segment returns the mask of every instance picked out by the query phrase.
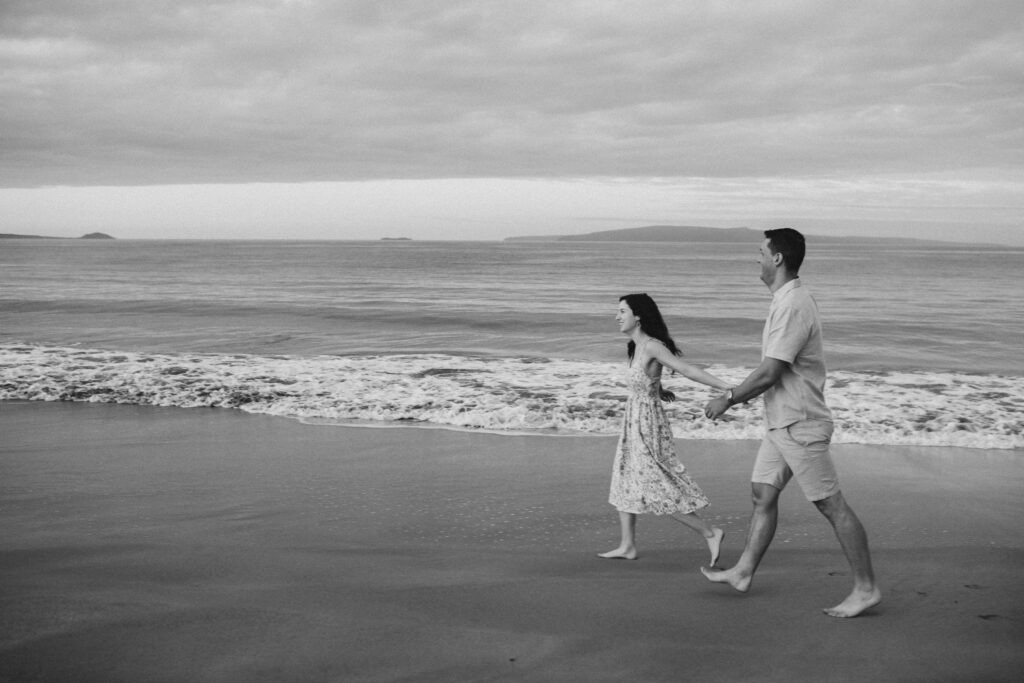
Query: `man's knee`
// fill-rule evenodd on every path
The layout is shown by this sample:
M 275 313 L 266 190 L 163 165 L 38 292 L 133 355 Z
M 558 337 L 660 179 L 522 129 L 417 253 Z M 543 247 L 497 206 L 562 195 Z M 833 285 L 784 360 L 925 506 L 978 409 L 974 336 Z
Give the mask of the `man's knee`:
M 759 483 L 752 483 L 751 490 L 752 502 L 755 508 L 769 509 L 776 507 L 781 490 L 769 484 Z
M 825 498 L 813 501 L 814 504 L 821 513 L 829 519 L 835 519 L 846 514 L 850 511 L 848 506 L 840 491 L 839 491 Z

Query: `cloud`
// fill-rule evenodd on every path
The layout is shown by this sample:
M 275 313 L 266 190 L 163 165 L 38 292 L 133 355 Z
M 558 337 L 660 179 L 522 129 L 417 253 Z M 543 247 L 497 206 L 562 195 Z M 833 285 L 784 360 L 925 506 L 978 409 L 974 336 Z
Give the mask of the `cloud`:
M 313 1 L 173 2 L 7 0 L 0 13 L 0 186 L 285 182 L 402 178 L 663 176 L 746 177 L 769 176 L 838 177 L 870 173 L 933 173 L 961 169 L 1021 169 L 1024 146 L 1024 11 L 1019 2 L 787 3 L 678 2 L 317 2 Z

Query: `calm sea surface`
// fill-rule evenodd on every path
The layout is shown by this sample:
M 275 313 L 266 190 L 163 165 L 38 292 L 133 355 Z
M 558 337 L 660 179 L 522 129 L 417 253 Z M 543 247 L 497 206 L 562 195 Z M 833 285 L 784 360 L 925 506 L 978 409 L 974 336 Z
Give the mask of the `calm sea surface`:
M 738 382 L 759 360 L 760 329 L 771 298 L 758 278 L 757 245 L 540 242 L 292 242 L 0 240 L 0 399 L 112 401 L 184 406 L 224 406 L 323 423 L 387 425 L 400 423 L 521 433 L 615 434 L 624 393 L 622 378 L 625 343 L 614 320 L 618 296 L 646 290 L 658 301 L 675 338 L 690 360 Z M 830 371 L 829 402 L 837 415 L 837 441 L 1006 448 L 1024 448 L 1024 364 L 1020 352 L 1024 333 L 1024 249 L 885 248 L 866 243 L 816 248 L 812 242 L 802 276 L 821 306 Z M 756 438 L 760 432 L 759 406 L 740 409 L 718 424 L 708 423 L 699 412 L 710 391 L 677 378 L 665 380 L 681 399 L 670 408 L 680 438 Z

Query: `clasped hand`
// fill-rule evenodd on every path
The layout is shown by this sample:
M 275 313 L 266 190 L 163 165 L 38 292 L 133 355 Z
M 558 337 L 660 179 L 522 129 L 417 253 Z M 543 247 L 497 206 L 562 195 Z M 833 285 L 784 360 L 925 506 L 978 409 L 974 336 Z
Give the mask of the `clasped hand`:
M 704 413 L 706 417 L 711 419 L 716 420 L 728 410 L 730 406 L 728 399 L 723 395 L 708 402 L 705 407 Z

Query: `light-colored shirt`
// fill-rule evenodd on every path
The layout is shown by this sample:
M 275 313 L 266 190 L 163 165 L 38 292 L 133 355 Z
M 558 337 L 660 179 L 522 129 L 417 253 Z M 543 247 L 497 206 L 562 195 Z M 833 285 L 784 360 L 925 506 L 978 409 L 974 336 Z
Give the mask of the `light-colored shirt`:
M 774 292 L 762 338 L 762 356 L 777 359 L 787 363 L 778 382 L 764 393 L 765 416 L 768 429 L 780 429 L 799 421 L 811 419 L 831 422 L 832 418 L 824 397 L 826 375 L 821 328 L 817 304 L 798 278 L 787 283 Z

